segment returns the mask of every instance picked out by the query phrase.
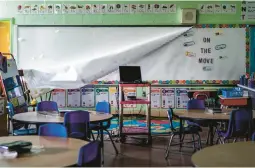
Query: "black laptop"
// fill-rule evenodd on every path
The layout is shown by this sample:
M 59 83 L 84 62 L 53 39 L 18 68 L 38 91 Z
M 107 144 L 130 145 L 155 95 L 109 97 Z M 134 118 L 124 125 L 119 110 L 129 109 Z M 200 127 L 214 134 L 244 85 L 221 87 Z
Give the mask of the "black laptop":
M 143 83 L 142 81 L 141 70 L 140 66 L 119 66 L 119 73 L 120 79 L 120 83 L 132 84 L 137 83 Z

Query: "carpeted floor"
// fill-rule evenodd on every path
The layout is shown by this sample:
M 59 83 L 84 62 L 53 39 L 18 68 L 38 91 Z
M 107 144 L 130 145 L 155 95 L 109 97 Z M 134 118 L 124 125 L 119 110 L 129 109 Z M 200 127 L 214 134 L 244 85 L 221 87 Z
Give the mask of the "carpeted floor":
M 151 120 L 151 130 L 152 134 L 168 134 L 170 132 L 170 128 L 169 121 L 167 120 Z M 124 124 L 123 122 L 124 127 L 146 127 L 146 120 L 141 119 L 137 118 L 127 118 L 125 119 L 124 120 Z M 115 131 L 118 130 L 118 120 L 119 119 L 115 118 L 111 120 L 111 125 L 109 129 L 107 130 L 111 131 Z M 173 127 L 175 128 L 179 128 L 180 124 L 178 121 L 173 121 Z

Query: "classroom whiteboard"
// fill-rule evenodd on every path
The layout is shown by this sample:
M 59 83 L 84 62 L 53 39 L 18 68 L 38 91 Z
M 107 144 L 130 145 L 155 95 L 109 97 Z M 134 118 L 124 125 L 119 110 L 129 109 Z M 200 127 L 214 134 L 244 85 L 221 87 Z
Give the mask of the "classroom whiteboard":
M 66 88 L 72 86 L 80 86 L 95 80 L 118 80 L 119 76 L 117 71 L 119 65 L 140 65 L 142 69 L 142 74 L 143 80 L 237 80 L 241 74 L 245 74 L 245 56 L 246 52 L 245 48 L 246 34 L 245 28 L 196 28 L 190 29 L 190 27 L 39 27 L 19 26 L 17 29 L 17 56 L 18 68 L 27 70 L 29 78 L 33 78 L 33 84 L 37 87 L 53 87 Z M 71 85 L 64 85 L 67 83 Z

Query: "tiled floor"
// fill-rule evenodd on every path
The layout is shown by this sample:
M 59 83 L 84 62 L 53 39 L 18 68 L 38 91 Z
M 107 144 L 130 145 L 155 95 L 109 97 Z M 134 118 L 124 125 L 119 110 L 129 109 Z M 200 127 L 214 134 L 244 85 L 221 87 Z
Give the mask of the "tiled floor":
M 154 137 L 152 147 L 143 147 L 138 145 L 130 144 L 126 144 L 116 143 L 117 147 L 119 150 L 120 154 L 116 156 L 111 143 L 108 141 L 105 142 L 105 152 L 104 156 L 105 158 L 105 162 L 104 166 L 107 167 L 136 167 L 134 166 L 141 167 L 151 167 L 182 166 L 193 166 L 191 161 L 191 157 L 193 153 L 193 149 L 184 147 L 182 148 L 182 152 L 179 152 L 179 147 L 171 147 L 169 158 L 166 161 L 165 157 L 165 152 L 166 146 L 168 142 L 168 136 L 165 137 Z M 201 136 L 206 137 L 206 132 L 203 132 Z M 192 147 L 192 144 L 188 144 L 186 145 Z M 188 140 L 192 139 L 187 136 Z M 178 136 L 177 138 L 176 140 L 178 140 Z

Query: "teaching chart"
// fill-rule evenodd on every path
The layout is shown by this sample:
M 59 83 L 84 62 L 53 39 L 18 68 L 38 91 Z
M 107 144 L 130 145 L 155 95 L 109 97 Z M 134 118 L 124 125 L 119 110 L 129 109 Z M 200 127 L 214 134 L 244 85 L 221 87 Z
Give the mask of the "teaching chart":
M 108 88 L 97 88 L 95 89 L 96 97 L 96 103 L 101 102 L 109 102 L 109 97 Z
M 67 106 L 70 107 L 80 107 L 81 102 L 80 101 L 81 97 L 80 99 L 81 95 L 80 97 L 80 89 L 68 89 L 67 92 Z
M 109 87 L 109 99 L 111 106 L 116 107 L 117 107 L 117 98 L 118 100 L 117 93 L 117 88 L 115 87 Z
M 187 90 L 189 89 L 186 88 L 176 88 L 176 108 L 187 108 L 187 104 L 189 100 L 188 94 Z
M 66 91 L 63 89 L 54 89 L 52 93 L 52 100 L 56 102 L 59 108 L 60 106 L 61 108 L 66 106 Z
M 136 88 L 134 87 L 125 87 L 123 88 L 124 96 L 125 100 L 129 99 L 126 97 L 131 96 L 136 96 Z M 124 104 L 123 107 L 126 108 L 135 108 L 136 106 L 136 104 Z
M 95 105 L 95 99 L 94 88 L 81 88 L 81 102 L 82 102 L 81 106 L 84 107 L 94 107 Z
M 173 88 L 162 88 L 161 90 L 162 96 L 161 107 L 164 108 L 174 108 L 175 106 L 175 89 Z
M 151 88 L 151 108 L 160 108 L 161 104 L 160 97 L 161 96 L 160 91 L 161 91 L 160 88 Z

